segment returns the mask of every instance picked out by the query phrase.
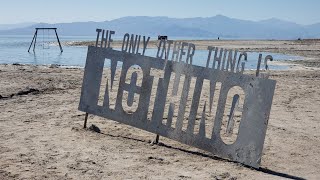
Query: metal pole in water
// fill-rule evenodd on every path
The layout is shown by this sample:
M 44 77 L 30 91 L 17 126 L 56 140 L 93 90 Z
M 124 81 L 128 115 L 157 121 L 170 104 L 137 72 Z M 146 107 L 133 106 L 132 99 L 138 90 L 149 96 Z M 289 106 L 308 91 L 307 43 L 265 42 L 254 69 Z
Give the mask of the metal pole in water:
M 55 28 L 55 33 L 58 41 L 61 52 L 63 52 L 63 50 L 58 36 L 56 29 Z
M 30 50 L 34 41 L 36 37 L 36 33 L 35 31 L 34 36 L 28 50 L 29 53 L 30 51 Z
M 35 39 L 34 43 L 33 52 L 35 52 L 35 49 L 37 38 L 38 29 L 37 28 L 35 35 Z

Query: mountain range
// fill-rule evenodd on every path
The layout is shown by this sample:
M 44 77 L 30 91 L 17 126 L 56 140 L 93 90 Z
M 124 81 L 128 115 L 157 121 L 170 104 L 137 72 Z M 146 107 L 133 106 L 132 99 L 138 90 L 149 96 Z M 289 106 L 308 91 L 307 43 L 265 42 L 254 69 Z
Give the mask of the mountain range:
M 10 30 L 4 30 L 0 28 L 0 35 L 33 35 L 35 27 L 57 27 L 59 35 L 90 36 L 96 35 L 95 29 L 99 28 L 111 30 L 115 30 L 117 34 L 131 33 L 136 34 L 149 36 L 166 35 L 170 37 L 206 38 L 213 39 L 218 37 L 232 39 L 287 39 L 310 38 L 320 38 L 320 23 L 309 25 L 302 25 L 274 18 L 260 21 L 253 21 L 231 18 L 220 15 L 211 17 L 179 18 L 159 17 L 133 16 L 125 17 L 109 21 L 97 22 L 83 22 L 61 23 L 54 24 L 40 23 L 17 28 L 10 28 Z
M 25 22 L 25 23 L 9 24 L 0 24 L 0 31 L 3 30 L 8 30 L 20 28 L 28 27 L 34 24 L 37 24 L 33 22 Z

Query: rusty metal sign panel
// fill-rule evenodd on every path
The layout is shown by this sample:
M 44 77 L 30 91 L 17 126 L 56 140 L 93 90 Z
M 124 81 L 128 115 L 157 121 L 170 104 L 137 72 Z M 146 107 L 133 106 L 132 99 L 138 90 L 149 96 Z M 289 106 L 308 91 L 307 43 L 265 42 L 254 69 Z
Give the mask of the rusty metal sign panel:
M 259 63 L 256 76 L 243 74 L 246 54 L 230 50 L 208 47 L 209 54 L 206 67 L 192 65 L 195 45 L 186 43 L 180 43 L 179 47 L 174 47 L 170 56 L 169 51 L 165 51 L 160 47 L 171 47 L 164 45 L 178 46 L 175 41 L 171 43 L 165 40 L 159 42 L 159 47 L 156 57 L 149 57 L 144 55 L 149 39 L 143 36 L 142 49 L 134 48 L 130 42 L 129 37 L 124 36 L 124 43 L 121 50 L 115 50 L 108 44 L 108 40 L 98 42 L 100 30 L 98 34 L 96 46 L 90 46 L 88 50 L 80 101 L 79 110 L 148 131 L 210 152 L 217 156 L 235 161 L 257 168 L 260 164 L 265 136 L 276 82 L 259 74 L 261 60 L 259 56 Z M 272 59 L 272 57 L 266 57 L 265 64 L 267 69 L 267 58 Z M 125 39 L 129 40 L 127 45 Z

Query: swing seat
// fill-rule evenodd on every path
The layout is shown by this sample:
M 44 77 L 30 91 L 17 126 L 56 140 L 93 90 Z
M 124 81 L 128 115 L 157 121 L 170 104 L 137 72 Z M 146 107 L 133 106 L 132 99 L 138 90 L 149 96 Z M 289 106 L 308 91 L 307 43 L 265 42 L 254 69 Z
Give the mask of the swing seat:
M 49 43 L 44 43 L 43 45 L 43 49 L 50 49 Z

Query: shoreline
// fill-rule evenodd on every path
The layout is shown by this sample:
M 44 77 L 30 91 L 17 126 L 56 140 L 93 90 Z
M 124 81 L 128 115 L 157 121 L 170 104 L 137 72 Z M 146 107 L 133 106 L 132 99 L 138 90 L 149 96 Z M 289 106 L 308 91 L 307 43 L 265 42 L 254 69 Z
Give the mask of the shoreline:
M 294 60 L 285 60 L 283 61 L 272 61 L 268 62 L 269 65 L 280 66 L 287 66 L 287 68 L 285 69 L 270 69 L 270 72 L 292 71 L 299 70 L 320 70 L 320 66 L 312 64 L 309 66 L 305 66 L 304 63 L 300 63 L 307 60 L 298 60 L 300 61 Z M 73 65 L 53 64 L 33 64 L 15 63 L 11 63 L 13 64 L 7 63 L 0 63 L 0 66 L 10 66 L 23 67 L 23 66 L 27 67 L 46 68 L 52 68 L 71 69 L 82 69 L 86 68 L 83 66 L 77 65 Z M 256 69 L 245 69 L 245 72 L 251 72 L 256 71 Z M 110 67 L 106 67 L 104 68 L 108 68 Z
M 198 50 L 207 50 L 208 46 L 218 47 L 230 49 L 237 49 L 241 51 L 254 52 L 269 52 L 287 54 L 302 56 L 304 57 L 319 58 L 320 52 L 320 39 L 312 39 L 308 40 L 176 40 L 182 42 L 186 42 L 195 44 Z M 65 41 L 62 45 L 69 46 L 94 46 L 97 41 Z M 159 41 L 155 40 L 149 40 L 148 48 L 152 49 L 157 48 Z M 122 44 L 122 40 L 115 40 L 112 44 L 114 48 L 121 48 Z
M 290 65 L 291 63 L 299 65 L 310 67 L 320 67 L 320 39 L 309 39 L 305 40 L 179 40 L 179 41 L 192 43 L 195 44 L 198 50 L 206 50 L 208 46 L 212 46 L 217 47 L 231 49 L 236 49 L 240 51 L 251 52 L 264 52 L 277 53 L 305 57 L 306 59 L 302 60 L 298 60 L 288 61 Z M 66 46 L 88 46 L 95 45 L 95 41 L 71 41 L 62 43 Z M 148 44 L 148 49 L 152 49 L 157 48 L 158 41 L 152 40 Z M 113 48 L 121 48 L 122 41 L 113 41 Z M 284 60 L 280 62 L 285 62 Z

